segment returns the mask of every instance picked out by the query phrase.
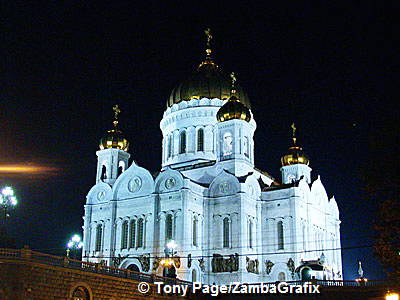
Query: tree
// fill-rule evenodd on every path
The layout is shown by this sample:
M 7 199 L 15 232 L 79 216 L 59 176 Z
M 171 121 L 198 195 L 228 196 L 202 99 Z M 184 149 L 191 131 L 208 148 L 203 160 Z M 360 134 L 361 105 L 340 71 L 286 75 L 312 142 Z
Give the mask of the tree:
M 389 279 L 400 280 L 400 202 L 396 199 L 391 199 L 389 200 L 385 200 L 382 205 L 378 215 L 378 219 L 375 224 L 375 229 L 377 233 L 375 248 L 375 253 L 380 259 L 384 267 L 388 274 Z

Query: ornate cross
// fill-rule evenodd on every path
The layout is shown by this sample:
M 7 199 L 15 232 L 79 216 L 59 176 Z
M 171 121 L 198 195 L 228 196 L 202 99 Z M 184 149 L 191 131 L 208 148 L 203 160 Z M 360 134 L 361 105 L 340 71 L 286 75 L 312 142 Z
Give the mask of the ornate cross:
M 292 135 L 294 139 L 296 135 L 296 133 L 297 127 L 296 129 L 294 121 L 291 125 L 292 131 Z
M 230 75 L 231 79 L 232 89 L 234 90 L 235 88 L 235 84 L 237 80 L 237 79 L 234 72 L 233 71 Z
M 113 107 L 114 115 L 115 120 L 118 120 L 118 116 L 121 112 L 121 111 L 118 105 L 116 105 Z
M 207 47 L 210 48 L 210 44 L 213 37 L 211 33 L 211 32 L 210 28 L 208 28 L 203 32 L 205 32 L 207 39 Z

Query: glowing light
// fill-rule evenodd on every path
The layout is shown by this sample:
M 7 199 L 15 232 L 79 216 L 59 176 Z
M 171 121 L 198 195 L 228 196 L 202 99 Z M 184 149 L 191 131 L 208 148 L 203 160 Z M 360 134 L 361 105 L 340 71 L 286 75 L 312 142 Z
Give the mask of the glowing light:
M 80 242 L 80 236 L 76 234 L 72 237 L 72 241 L 78 243 Z
M 166 246 L 167 246 L 168 249 L 174 249 L 178 246 L 177 245 L 174 240 L 172 240 L 168 242 Z
M 53 173 L 57 171 L 58 171 L 58 169 L 54 167 L 41 166 L 37 165 L 33 165 L 29 164 L 30 165 L 18 164 L 8 164 L 4 165 L 0 165 L 0 176 L 3 172 L 3 174 L 14 174 L 18 175 L 27 174 L 42 174 Z
M 13 196 L 14 194 L 14 192 L 11 187 L 5 187 L 2 191 L 3 196 Z
M 81 238 L 78 234 L 74 234 L 67 244 L 67 248 L 70 249 L 74 248 L 79 249 L 81 249 L 83 246 L 84 245 L 82 241 L 81 243 Z
M 387 294 L 385 299 L 388 300 L 399 300 L 399 294 L 395 293 L 389 293 Z

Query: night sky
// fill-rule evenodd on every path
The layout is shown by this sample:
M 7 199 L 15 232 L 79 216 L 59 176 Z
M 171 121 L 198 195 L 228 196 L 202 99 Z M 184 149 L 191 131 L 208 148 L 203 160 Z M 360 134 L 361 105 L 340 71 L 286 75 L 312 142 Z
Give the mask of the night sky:
M 255 136 L 255 165 L 280 180 L 280 158 L 288 148 L 292 121 L 297 122 L 298 140 L 311 159 L 313 180 L 320 174 L 329 196 L 335 195 L 340 211 L 345 280 L 357 277 L 357 261 L 362 260 L 366 277 L 373 279 L 384 278 L 380 264 L 373 254 L 373 223 L 380 204 L 385 198 L 385 189 L 390 189 L 399 183 L 398 89 L 395 83 L 399 66 L 398 48 L 394 46 L 397 20 L 391 2 L 365 1 L 360 4 L 328 2 L 302 3 L 274 1 L 263 5 L 214 2 L 210 5 L 184 1 L 173 5 L 168 2 L 109 1 L 106 5 L 82 1 L 8 1 L 2 7 L 2 24 L 0 96 L 0 165 L 18 164 L 47 167 L 46 171 L 29 174 L 0 173 L 0 185 L 11 184 L 16 190 L 20 202 L 9 218 L 10 232 L 19 247 L 27 245 L 40 251 L 63 255 L 67 240 L 76 232 L 82 233 L 82 217 L 86 194 L 95 182 L 98 141 L 112 125 L 112 105 L 119 104 L 122 110 L 119 124 L 131 144 L 130 151 L 135 162 L 153 172 L 161 168 L 161 133 L 159 125 L 169 94 L 177 83 L 191 74 L 204 57 L 205 41 L 203 30 L 210 26 L 214 36 L 213 46 L 216 62 L 228 73 L 235 71 L 239 82 L 249 94 L 253 113 L 258 126 Z

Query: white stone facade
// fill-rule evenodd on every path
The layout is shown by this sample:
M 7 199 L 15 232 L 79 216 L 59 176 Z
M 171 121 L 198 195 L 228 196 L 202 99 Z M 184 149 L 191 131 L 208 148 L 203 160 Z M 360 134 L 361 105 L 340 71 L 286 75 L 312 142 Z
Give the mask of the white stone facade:
M 162 167 L 157 177 L 133 162 L 128 166 L 129 153 L 116 149 L 99 150 L 96 183 L 88 193 L 84 219 L 84 242 L 83 255 L 85 260 L 162 275 L 164 267 L 159 263 L 168 241 L 172 239 L 177 243 L 174 264 L 178 278 L 190 281 L 195 280 L 207 283 L 250 282 L 273 282 L 279 280 L 298 280 L 307 273 L 318 278 L 341 279 L 340 223 L 338 207 L 334 198 L 329 199 L 319 177 L 311 184 L 311 169 L 305 165 L 294 165 L 282 167 L 282 184 L 278 183 L 270 176 L 254 167 L 254 134 L 256 127 L 255 121 L 233 120 L 217 123 L 216 113 L 223 104 L 224 100 L 203 98 L 180 102 L 166 109 L 160 124 L 163 136 Z M 323 269 L 315 271 L 312 261 Z

